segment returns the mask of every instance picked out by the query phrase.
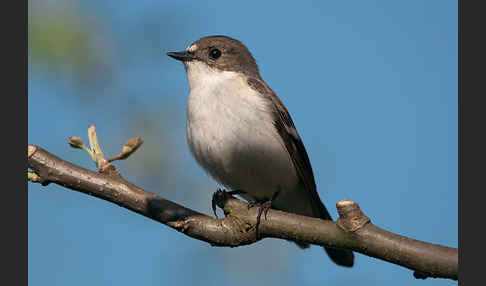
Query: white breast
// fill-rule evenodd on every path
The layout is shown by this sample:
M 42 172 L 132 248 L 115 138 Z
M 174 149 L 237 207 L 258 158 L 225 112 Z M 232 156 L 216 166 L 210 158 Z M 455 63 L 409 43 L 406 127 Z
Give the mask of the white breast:
M 231 72 L 223 72 L 211 70 L 205 65 L 193 62 L 188 65 L 188 77 L 191 90 L 187 106 L 187 140 L 192 153 L 201 166 L 215 179 L 225 186 L 234 190 L 239 189 L 247 192 L 252 195 L 252 199 L 268 199 L 279 188 L 294 189 L 299 182 L 290 158 L 274 126 L 269 104 L 271 103 L 249 87 L 244 76 Z

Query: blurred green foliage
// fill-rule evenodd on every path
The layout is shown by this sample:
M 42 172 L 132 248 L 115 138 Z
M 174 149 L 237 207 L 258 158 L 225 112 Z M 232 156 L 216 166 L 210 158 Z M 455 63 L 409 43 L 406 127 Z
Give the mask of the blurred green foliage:
M 80 12 L 76 5 L 71 1 L 29 1 L 28 30 L 28 50 L 29 62 L 33 61 L 37 64 L 49 65 L 55 71 L 72 74 L 73 76 L 82 78 L 89 77 L 96 71 L 101 70 L 105 72 L 108 65 L 108 59 L 102 51 L 100 54 L 100 48 L 106 47 L 106 43 L 101 44 L 99 40 L 96 36 L 96 31 L 100 26 L 97 22 L 88 21 L 82 17 Z
M 177 171 L 181 169 L 176 158 L 182 151 L 176 140 L 185 140 L 182 133 L 177 136 L 173 134 L 174 126 L 184 127 L 183 107 L 177 106 L 165 96 L 154 97 L 154 102 L 148 106 L 139 100 L 151 93 L 163 95 L 169 92 L 162 87 L 146 90 L 146 85 L 151 83 L 135 79 L 131 80 L 120 80 L 120 74 L 127 73 L 144 59 L 138 58 L 130 63 L 130 58 L 137 55 L 133 49 L 127 49 L 125 58 L 116 53 L 112 40 L 112 35 L 105 18 L 83 9 L 82 5 L 73 0 L 60 0 L 40 1 L 30 0 L 29 4 L 28 17 L 28 43 L 29 69 L 34 70 L 31 75 L 52 88 L 52 92 L 45 94 L 44 103 L 63 102 L 65 109 L 72 113 L 68 123 L 73 124 L 75 120 L 82 120 L 85 125 L 93 124 L 100 128 L 100 138 L 107 156 L 114 156 L 119 152 L 121 147 L 128 138 L 140 136 L 145 140 L 144 145 L 128 161 L 116 162 L 117 167 L 125 168 L 125 173 L 137 178 L 137 182 L 153 186 L 178 176 Z M 152 14 L 152 18 L 147 16 L 143 19 L 150 22 L 158 18 L 158 14 Z M 59 148 L 66 150 L 64 141 Z M 112 56 L 117 65 L 112 67 Z M 66 133 L 65 136 L 83 134 Z M 129 58 L 129 64 L 121 62 Z M 157 49 L 158 57 L 163 54 Z M 152 25 L 157 28 L 165 25 Z M 40 93 L 31 93 L 37 97 Z M 176 117 L 179 123 L 173 122 Z

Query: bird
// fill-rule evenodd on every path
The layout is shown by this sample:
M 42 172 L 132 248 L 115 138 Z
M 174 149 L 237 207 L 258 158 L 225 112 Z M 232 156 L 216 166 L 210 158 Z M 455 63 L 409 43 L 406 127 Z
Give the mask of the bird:
M 201 38 L 191 44 L 183 51 L 166 53 L 171 57 L 182 62 L 187 73 L 188 84 L 190 89 L 187 105 L 186 132 L 187 142 L 192 155 L 203 169 L 220 184 L 232 190 L 242 190 L 238 194 L 249 202 L 269 202 L 271 208 L 301 215 L 332 221 L 332 217 L 321 200 L 318 194 L 311 164 L 302 140 L 286 107 L 277 95 L 261 77 L 257 63 L 247 47 L 239 40 L 223 35 L 215 35 Z M 353 251 L 325 246 L 325 250 L 333 262 L 343 267 L 352 267 L 354 263 Z M 296 242 L 300 248 L 309 248 L 308 243 Z

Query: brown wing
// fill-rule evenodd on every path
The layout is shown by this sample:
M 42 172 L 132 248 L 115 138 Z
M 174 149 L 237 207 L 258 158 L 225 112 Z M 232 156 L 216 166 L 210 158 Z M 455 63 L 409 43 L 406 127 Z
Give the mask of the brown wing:
M 287 151 L 292 161 L 300 179 L 311 199 L 311 204 L 313 209 L 314 217 L 323 219 L 332 220 L 331 216 L 322 202 L 317 192 L 312 168 L 306 150 L 287 109 L 273 91 L 263 80 L 256 78 L 248 78 L 248 84 L 262 94 L 268 95 L 274 105 L 274 124 L 284 143 Z M 347 267 L 352 267 L 354 263 L 354 255 L 352 251 L 327 247 L 324 247 L 328 255 L 336 264 Z M 307 243 L 297 243 L 301 248 L 305 248 L 309 246 Z
M 266 83 L 260 79 L 249 77 L 248 84 L 262 94 L 266 95 L 271 101 L 274 106 L 274 124 L 283 141 L 287 151 L 292 161 L 300 179 L 311 199 L 314 216 L 323 219 L 332 220 L 331 216 L 322 202 L 317 192 L 312 168 L 305 148 L 288 111 L 281 101 Z M 328 255 L 336 264 L 347 267 L 352 267 L 354 263 L 354 255 L 352 251 L 327 247 L 324 247 Z M 300 247 L 304 248 L 308 247 L 308 244 L 302 243 L 297 243 Z
M 274 110 L 274 124 L 284 143 L 287 151 L 294 165 L 302 184 L 310 195 L 311 201 L 314 211 L 314 216 L 319 218 L 331 220 L 330 215 L 320 199 L 316 189 L 316 186 L 310 161 L 302 141 L 297 131 L 290 115 L 287 109 L 273 91 L 263 80 L 255 78 L 249 77 L 247 81 L 250 86 L 258 91 L 262 94 L 268 95 L 275 107 Z

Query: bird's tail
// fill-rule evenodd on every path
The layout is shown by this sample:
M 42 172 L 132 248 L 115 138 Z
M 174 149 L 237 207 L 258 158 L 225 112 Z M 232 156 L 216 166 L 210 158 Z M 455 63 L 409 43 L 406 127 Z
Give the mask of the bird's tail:
M 328 247 L 324 247 L 324 248 L 326 252 L 333 262 L 337 264 L 338 265 L 346 267 L 352 267 L 354 264 L 354 255 L 352 251 L 348 250 L 332 248 Z
M 333 248 L 329 247 L 323 247 L 328 255 L 334 263 L 341 266 L 348 267 L 352 267 L 354 264 L 354 256 L 353 252 L 349 250 Z M 332 221 L 332 218 L 323 203 L 319 199 L 317 208 L 315 212 L 317 212 L 315 217 L 319 217 L 319 218 Z M 304 248 L 309 247 L 309 244 L 297 243 L 299 247 Z

